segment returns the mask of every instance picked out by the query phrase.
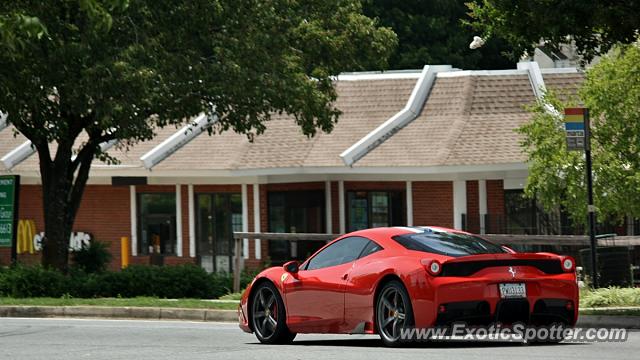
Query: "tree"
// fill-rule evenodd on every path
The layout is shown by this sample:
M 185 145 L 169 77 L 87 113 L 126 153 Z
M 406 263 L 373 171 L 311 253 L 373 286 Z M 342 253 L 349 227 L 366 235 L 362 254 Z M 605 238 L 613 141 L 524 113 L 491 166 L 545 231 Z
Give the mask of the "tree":
M 488 43 L 482 48 L 474 50 L 469 49 L 469 44 L 475 34 L 472 28 L 463 22 L 470 20 L 467 14 L 466 0 L 406 0 L 402 1 L 384 0 L 365 0 L 364 5 L 364 11 L 368 16 L 378 18 L 382 25 L 390 27 L 398 34 L 399 46 L 388 62 L 391 69 L 420 69 L 426 64 L 448 64 L 465 69 L 503 69 L 515 67 L 515 62 L 508 57 L 509 49 L 506 42 L 498 39 Z
M 523 1 L 501 0 L 480 0 L 469 3 L 470 14 L 474 19 L 472 23 L 475 29 L 482 32 L 485 38 L 496 36 L 506 39 L 514 48 L 513 55 L 519 57 L 526 51 L 530 53 L 537 44 L 543 39 L 553 48 L 573 40 L 584 61 L 589 61 L 596 55 L 605 54 L 617 43 L 628 44 L 634 41 L 640 28 L 640 1 L 588 0 L 577 1 L 567 0 L 537 0 Z
M 525 136 L 523 144 L 528 155 L 530 164 L 528 183 L 524 192 L 530 197 L 535 197 L 547 210 L 563 206 L 577 223 L 585 224 L 587 217 L 585 167 L 583 152 L 567 152 L 562 116 L 563 108 L 572 106 L 580 101 L 589 108 L 592 121 L 592 148 L 595 204 L 600 218 L 621 221 L 624 216 L 640 217 L 640 138 L 640 84 L 637 77 L 640 72 L 640 49 L 637 44 L 617 48 L 613 54 L 604 57 L 601 62 L 587 72 L 585 82 L 579 92 L 579 99 L 564 101 L 556 94 L 550 93 L 533 108 L 534 114 L 532 121 L 519 129 Z M 549 104 L 560 114 L 547 111 Z
M 336 97 L 332 76 L 342 71 L 383 67 L 396 42 L 395 34 L 362 14 L 359 0 L 58 0 L 54 1 L 16 0 L 0 2 L 0 108 L 19 132 L 30 140 L 38 153 L 42 185 L 46 239 L 43 245 L 42 264 L 65 270 L 68 263 L 68 240 L 94 157 L 106 161 L 117 161 L 101 151 L 100 144 L 116 139 L 124 147 L 153 138 L 155 128 L 180 124 L 203 112 L 219 118 L 214 131 L 232 130 L 252 136 L 263 131 L 272 113 L 292 114 L 304 134 L 312 136 L 317 130 L 330 131 L 340 112 L 333 104 Z

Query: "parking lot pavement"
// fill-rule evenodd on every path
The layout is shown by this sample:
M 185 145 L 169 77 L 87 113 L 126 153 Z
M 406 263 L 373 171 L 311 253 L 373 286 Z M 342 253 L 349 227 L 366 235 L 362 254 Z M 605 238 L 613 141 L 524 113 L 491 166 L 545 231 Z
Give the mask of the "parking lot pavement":
M 384 348 L 377 336 L 351 335 L 299 335 L 291 346 L 270 346 L 259 344 L 253 335 L 241 332 L 236 324 L 171 321 L 108 320 L 0 318 L 0 359 L 30 359 L 125 359 L 130 360 L 153 359 L 368 359 L 393 358 L 412 359 L 444 358 L 490 360 L 553 359 L 637 359 L 640 352 L 640 332 L 630 332 L 628 341 L 623 343 L 567 344 L 551 345 L 532 345 L 526 346 L 516 343 L 435 343 L 399 349 Z

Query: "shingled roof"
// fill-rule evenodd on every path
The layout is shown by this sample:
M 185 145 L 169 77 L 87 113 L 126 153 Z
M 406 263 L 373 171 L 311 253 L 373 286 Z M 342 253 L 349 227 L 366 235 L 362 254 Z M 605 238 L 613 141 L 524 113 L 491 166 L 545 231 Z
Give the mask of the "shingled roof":
M 442 166 L 486 165 L 524 163 L 526 159 L 519 146 L 520 137 L 514 130 L 531 118 L 525 108 L 536 100 L 527 71 L 514 70 L 510 71 L 458 71 L 439 73 L 421 112 L 413 121 L 371 151 L 355 164 L 354 168 L 389 168 L 398 167 L 419 168 Z M 404 107 L 421 73 L 417 72 L 377 75 L 353 75 L 339 78 L 336 83 L 338 95 L 337 106 L 343 113 L 331 134 L 320 133 L 311 139 L 304 136 L 290 115 L 275 116 L 267 125 L 267 130 L 250 143 L 245 136 L 230 131 L 209 136 L 205 132 L 183 146 L 154 167 L 154 172 L 189 170 L 235 170 L 327 168 L 348 170 L 340 158 L 340 154 Z M 117 168 L 97 163 L 96 168 L 125 172 L 129 169 L 145 171 L 139 158 L 178 130 L 173 127 L 158 129 L 156 139 L 135 145 L 126 151 L 115 149 L 108 151 L 122 162 Z M 544 71 L 543 76 L 547 88 L 567 92 L 573 95 L 584 77 L 580 73 L 566 71 L 552 72 Z M 0 158 L 25 141 L 21 134 L 14 138 L 13 129 L 11 125 L 0 132 Z M 11 170 L 16 173 L 38 171 L 37 156 L 32 156 Z M 7 172 L 0 164 L 0 173 Z

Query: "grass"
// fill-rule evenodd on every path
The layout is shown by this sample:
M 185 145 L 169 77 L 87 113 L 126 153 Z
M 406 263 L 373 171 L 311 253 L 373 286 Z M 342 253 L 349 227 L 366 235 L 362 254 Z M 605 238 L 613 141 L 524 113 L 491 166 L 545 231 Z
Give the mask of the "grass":
M 162 299 L 150 297 L 122 298 L 97 298 L 91 299 L 62 297 L 60 298 L 12 298 L 2 297 L 0 300 L 0 305 L 42 306 L 103 306 L 126 307 L 154 307 L 177 308 L 196 308 L 213 309 L 236 310 L 238 305 L 235 303 L 215 302 L 198 299 Z
M 240 293 L 231 293 L 224 295 L 219 298 L 221 300 L 240 300 L 243 292 L 238 292 Z
M 592 290 L 594 289 L 585 288 L 581 290 L 580 299 L 580 308 L 598 308 L 617 307 L 640 306 L 640 288 L 628 288 L 611 287 Z

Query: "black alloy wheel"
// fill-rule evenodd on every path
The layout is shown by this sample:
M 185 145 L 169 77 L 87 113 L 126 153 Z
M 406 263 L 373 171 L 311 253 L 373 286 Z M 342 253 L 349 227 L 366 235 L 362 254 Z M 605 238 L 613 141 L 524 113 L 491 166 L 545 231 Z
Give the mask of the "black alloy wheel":
M 376 305 L 376 324 L 378 332 L 386 346 L 397 346 L 409 339 L 402 339 L 402 329 L 407 329 L 413 326 L 413 314 L 410 299 L 408 294 L 402 283 L 394 280 L 384 285 L 383 289 L 380 291 Z
M 259 285 L 255 291 L 252 300 L 252 307 L 251 316 L 253 329 L 258 340 L 263 343 L 270 344 L 280 344 L 292 342 L 296 334 L 289 331 L 286 325 L 286 314 L 284 304 L 280 296 L 278 291 L 271 282 L 266 282 Z

